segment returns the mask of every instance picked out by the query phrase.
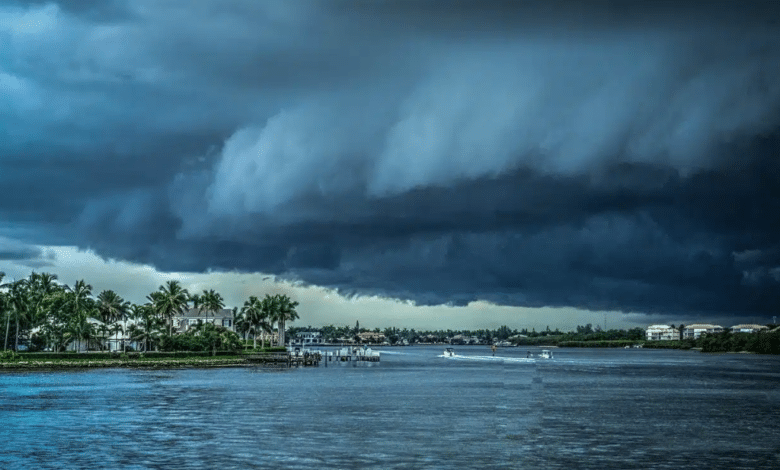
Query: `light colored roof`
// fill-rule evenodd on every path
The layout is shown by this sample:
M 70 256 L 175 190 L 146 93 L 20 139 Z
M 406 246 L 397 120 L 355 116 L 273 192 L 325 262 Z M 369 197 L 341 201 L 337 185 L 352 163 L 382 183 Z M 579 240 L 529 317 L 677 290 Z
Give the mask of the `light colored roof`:
M 692 325 L 687 325 L 686 324 L 685 329 L 710 329 L 723 328 L 722 326 L 710 324 L 690 324 Z
M 732 326 L 731 329 L 766 329 L 767 327 L 763 325 L 753 324 L 740 324 L 738 325 Z
M 671 329 L 672 327 L 668 325 L 664 325 L 656 324 L 655 325 L 651 325 L 646 328 L 648 329 Z
M 194 318 L 203 317 L 233 317 L 232 309 L 223 309 L 215 313 L 204 310 L 194 309 L 189 309 L 182 314 L 178 314 L 175 316 L 180 317 Z

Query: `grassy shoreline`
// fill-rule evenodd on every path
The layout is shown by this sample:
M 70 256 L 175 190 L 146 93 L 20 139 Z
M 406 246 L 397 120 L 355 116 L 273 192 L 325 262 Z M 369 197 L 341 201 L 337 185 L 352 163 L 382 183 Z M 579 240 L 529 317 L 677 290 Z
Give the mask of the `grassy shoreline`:
M 204 352 L 158 352 L 121 354 L 115 353 L 88 353 L 84 354 L 64 353 L 5 353 L 0 356 L 0 370 L 42 370 L 104 368 L 185 368 L 232 367 L 287 364 L 287 360 L 280 359 L 279 350 L 268 350 L 266 351 L 254 351 L 242 353 L 221 351 L 216 354 Z
M 76 360 L 72 361 L 64 360 L 30 361 L 12 361 L 0 363 L 0 370 L 32 370 L 61 369 L 108 368 L 172 368 L 195 367 L 214 367 L 245 366 L 252 365 L 243 358 L 229 358 L 220 357 L 212 359 L 197 358 L 132 360 L 111 359 L 105 360 Z

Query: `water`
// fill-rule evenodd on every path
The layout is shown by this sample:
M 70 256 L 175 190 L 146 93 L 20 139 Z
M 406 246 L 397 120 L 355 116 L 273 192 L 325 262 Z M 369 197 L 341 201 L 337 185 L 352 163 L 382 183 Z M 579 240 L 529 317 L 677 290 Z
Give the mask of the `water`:
M 524 361 L 530 348 L 499 348 L 494 359 L 487 346 L 458 347 L 456 358 L 442 358 L 443 347 L 387 348 L 380 364 L 330 364 L 326 367 L 274 371 L 250 368 L 155 370 L 110 369 L 60 372 L 0 373 L 0 468 L 244 469 L 249 468 L 432 468 L 535 468 L 544 469 L 601 468 L 780 468 L 780 357 L 751 355 L 709 355 L 688 351 L 577 349 L 556 349 L 554 360 Z

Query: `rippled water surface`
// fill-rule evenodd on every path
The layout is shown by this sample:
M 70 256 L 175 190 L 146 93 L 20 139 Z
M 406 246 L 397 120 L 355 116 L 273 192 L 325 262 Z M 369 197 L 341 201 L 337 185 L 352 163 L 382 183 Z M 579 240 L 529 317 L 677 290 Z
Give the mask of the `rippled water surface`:
M 155 370 L 110 369 L 62 372 L 0 373 L 0 468 L 232 469 L 237 468 L 599 468 L 780 468 L 780 357 L 747 355 L 707 355 L 689 351 L 557 349 L 553 360 L 524 361 L 529 348 L 500 348 L 494 358 L 487 347 L 457 347 L 455 358 L 441 358 L 442 347 L 387 348 L 380 364 L 331 364 L 327 367 L 280 370 L 244 368 Z

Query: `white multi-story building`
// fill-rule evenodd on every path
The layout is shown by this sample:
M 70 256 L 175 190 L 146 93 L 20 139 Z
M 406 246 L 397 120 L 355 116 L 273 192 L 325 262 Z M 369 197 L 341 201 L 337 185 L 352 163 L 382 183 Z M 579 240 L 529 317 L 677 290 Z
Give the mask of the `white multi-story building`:
M 731 327 L 730 329 L 732 333 L 755 333 L 759 331 L 768 329 L 765 325 L 751 324 L 740 324 Z
M 323 343 L 322 337 L 320 332 L 302 331 L 297 333 L 294 342 L 295 344 L 299 344 L 305 346 L 315 345 L 319 345 Z
M 683 339 L 697 339 L 703 334 L 713 334 L 722 332 L 725 329 L 722 326 L 710 324 L 692 324 L 686 326 L 683 331 Z
M 179 314 L 173 315 L 173 327 L 175 332 L 180 333 L 185 332 L 199 323 L 210 323 L 224 327 L 231 331 L 235 331 L 233 310 L 229 309 L 222 309 L 216 312 L 212 312 L 204 310 L 191 308 Z
M 678 330 L 668 325 L 650 325 L 646 330 L 646 337 L 648 341 L 669 340 L 680 340 L 680 334 Z

